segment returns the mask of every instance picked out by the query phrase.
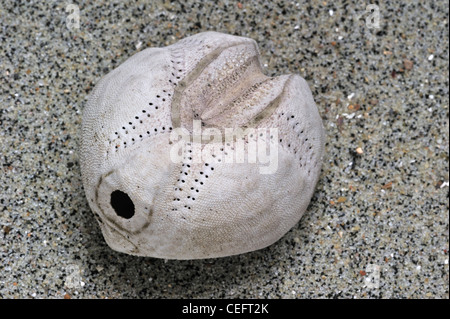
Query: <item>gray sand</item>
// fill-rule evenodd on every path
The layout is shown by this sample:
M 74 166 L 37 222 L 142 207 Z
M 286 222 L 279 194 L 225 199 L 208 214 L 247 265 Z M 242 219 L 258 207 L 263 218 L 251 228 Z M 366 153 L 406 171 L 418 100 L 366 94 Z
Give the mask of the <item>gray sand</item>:
M 39 2 L 18 5 L 13 0 L 0 2 L 0 155 L 0 298 L 334 298 L 448 298 L 449 200 L 449 158 L 448 5 L 446 1 L 382 4 L 379 8 L 379 26 L 362 1 L 316 1 L 312 4 L 293 1 L 221 1 L 216 6 L 213 1 L 179 3 L 134 1 L 127 5 L 119 1 L 79 2 L 79 27 L 67 23 L 66 3 Z M 87 96 L 99 79 L 135 53 L 148 47 L 169 45 L 184 37 L 206 30 L 212 30 L 250 37 L 258 42 L 267 75 L 298 73 L 309 83 L 327 131 L 326 157 L 316 192 L 303 219 L 278 242 L 264 250 L 222 259 L 187 261 L 169 261 L 131 256 L 113 251 L 106 245 L 85 198 L 80 177 L 78 146 L 81 117 Z

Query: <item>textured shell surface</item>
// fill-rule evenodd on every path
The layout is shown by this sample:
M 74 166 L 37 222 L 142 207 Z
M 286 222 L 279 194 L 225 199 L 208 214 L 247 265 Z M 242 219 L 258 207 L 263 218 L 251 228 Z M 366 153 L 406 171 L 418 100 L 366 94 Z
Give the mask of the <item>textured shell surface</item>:
M 261 66 L 257 44 L 253 39 L 214 32 L 205 32 L 183 39 L 172 45 L 162 48 L 149 48 L 135 54 L 100 80 L 90 95 L 83 114 L 80 155 L 82 178 L 87 199 L 108 244 L 112 249 L 134 255 L 171 259 L 193 259 L 223 257 L 261 249 L 277 241 L 297 223 L 307 209 L 320 174 L 324 149 L 325 133 L 319 113 L 306 81 L 297 74 L 266 77 Z

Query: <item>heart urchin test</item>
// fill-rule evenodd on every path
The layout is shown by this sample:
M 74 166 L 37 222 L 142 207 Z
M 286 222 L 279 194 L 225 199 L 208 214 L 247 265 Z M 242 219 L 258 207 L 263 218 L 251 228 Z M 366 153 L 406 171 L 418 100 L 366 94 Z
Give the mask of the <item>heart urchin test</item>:
M 89 204 L 98 221 L 105 239 L 111 248 L 128 254 L 171 259 L 192 259 L 221 257 L 243 253 L 263 248 L 275 242 L 297 223 L 307 208 L 319 176 L 324 149 L 324 132 L 322 122 L 307 83 L 298 75 L 267 76 L 262 73 L 257 45 L 252 39 L 211 32 L 205 32 L 186 38 L 168 47 L 147 49 L 134 55 L 99 81 L 91 94 L 83 115 L 81 154 L 81 167 L 84 187 Z

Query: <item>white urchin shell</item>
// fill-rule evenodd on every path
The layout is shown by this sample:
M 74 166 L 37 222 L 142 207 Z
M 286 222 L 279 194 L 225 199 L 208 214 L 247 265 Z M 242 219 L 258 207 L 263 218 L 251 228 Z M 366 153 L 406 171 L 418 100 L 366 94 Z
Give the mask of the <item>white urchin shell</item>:
M 221 257 L 243 253 L 263 248 L 275 242 L 297 223 L 307 208 L 319 176 L 324 149 L 324 131 L 321 119 L 306 81 L 298 75 L 285 75 L 271 78 L 264 75 L 260 64 L 258 48 L 254 40 L 215 32 L 207 32 L 188 37 L 166 48 L 150 48 L 136 54 L 103 78 L 91 93 L 83 115 L 81 151 L 81 168 L 84 187 L 89 204 L 98 221 L 108 245 L 115 250 L 135 255 L 172 259 L 192 259 Z M 193 120 L 200 120 L 203 128 L 277 128 L 278 137 L 269 143 L 277 143 L 277 170 L 270 174 L 261 174 L 259 163 L 230 163 L 223 161 L 192 161 L 192 148 L 187 147 L 182 162 L 174 162 L 171 156 L 171 132 L 180 127 L 193 133 Z M 223 147 L 216 152 L 217 158 L 222 158 L 227 149 Z M 249 139 L 257 137 L 241 138 L 248 152 Z

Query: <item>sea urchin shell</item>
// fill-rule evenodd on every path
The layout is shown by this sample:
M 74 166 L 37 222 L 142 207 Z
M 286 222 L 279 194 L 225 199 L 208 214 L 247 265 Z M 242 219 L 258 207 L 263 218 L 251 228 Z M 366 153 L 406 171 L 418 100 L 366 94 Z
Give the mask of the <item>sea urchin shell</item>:
M 83 182 L 88 202 L 98 221 L 106 241 L 115 250 L 135 255 L 172 259 L 192 259 L 221 257 L 257 250 L 274 243 L 299 221 L 308 205 L 319 177 L 324 148 L 324 132 L 321 119 L 306 81 L 298 75 L 267 76 L 263 74 L 259 59 L 258 47 L 253 39 L 212 32 L 207 32 L 188 37 L 166 48 L 150 48 L 136 54 L 100 80 L 90 96 L 83 114 L 81 153 L 81 166 Z

